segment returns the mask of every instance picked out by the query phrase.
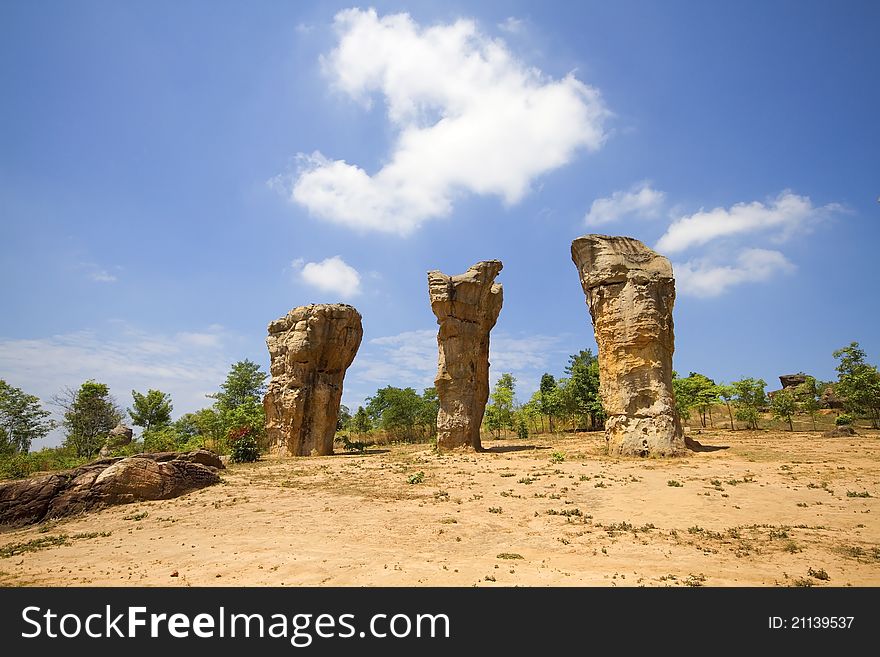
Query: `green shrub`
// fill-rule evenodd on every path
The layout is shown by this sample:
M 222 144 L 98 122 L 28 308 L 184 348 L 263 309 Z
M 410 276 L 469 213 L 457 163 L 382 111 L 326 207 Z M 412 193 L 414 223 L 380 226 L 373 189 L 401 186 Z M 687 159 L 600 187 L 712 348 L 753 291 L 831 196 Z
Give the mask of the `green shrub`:
M 517 436 L 520 440 L 524 440 L 528 439 L 529 435 L 528 427 L 524 418 L 520 417 L 517 426 Z
M 259 457 L 260 450 L 253 432 L 252 428 L 247 426 L 234 429 L 230 431 L 227 439 L 231 449 L 230 459 L 236 463 L 255 462 Z
M 835 425 L 840 426 L 847 426 L 853 424 L 853 419 L 851 415 L 844 413 L 838 416 L 835 420 Z
M 27 453 L 15 453 L 10 455 L 3 455 L 0 459 L 0 477 L 17 479 L 29 476 L 33 471 L 33 465 Z

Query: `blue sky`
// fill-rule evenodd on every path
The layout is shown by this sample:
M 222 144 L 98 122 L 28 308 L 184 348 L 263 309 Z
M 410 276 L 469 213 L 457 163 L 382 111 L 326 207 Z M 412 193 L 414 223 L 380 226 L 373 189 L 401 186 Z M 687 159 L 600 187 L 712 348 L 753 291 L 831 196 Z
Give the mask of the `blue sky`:
M 375 10 L 328 2 L 84 2 L 7 2 L 0 5 L 0 308 L 0 378 L 43 398 L 91 377 L 109 383 L 119 402 L 129 405 L 131 388 L 171 391 L 177 414 L 205 406 L 233 361 L 247 357 L 267 366 L 266 324 L 298 304 L 347 301 L 364 317 L 365 339 L 346 379 L 343 402 L 354 406 L 382 385 L 430 386 L 436 366 L 435 320 L 428 306 L 426 271 L 459 273 L 480 259 L 501 258 L 505 303 L 492 337 L 492 375 L 512 371 L 525 401 L 544 370 L 561 375 L 568 354 L 596 344 L 569 248 L 572 238 L 591 232 L 635 236 L 671 258 L 677 275 L 675 366 L 681 373 L 695 370 L 721 381 L 757 375 L 774 387 L 778 374 L 802 370 L 825 379 L 834 378 L 832 351 L 856 339 L 876 364 L 880 358 L 876 262 L 880 218 L 877 3 L 866 2 L 590 2 L 374 3 Z

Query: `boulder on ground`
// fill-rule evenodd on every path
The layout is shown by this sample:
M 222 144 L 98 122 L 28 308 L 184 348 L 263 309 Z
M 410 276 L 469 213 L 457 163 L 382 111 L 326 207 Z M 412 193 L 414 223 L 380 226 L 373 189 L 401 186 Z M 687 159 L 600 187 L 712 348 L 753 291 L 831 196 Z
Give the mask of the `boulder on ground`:
M 200 449 L 186 453 L 160 453 L 144 454 L 123 458 L 103 458 L 72 470 L 19 480 L 0 483 L 0 525 L 21 526 L 48 519 L 68 516 L 106 506 L 151 500 L 169 499 L 220 482 L 218 470 L 224 467 L 217 455 L 207 450 Z

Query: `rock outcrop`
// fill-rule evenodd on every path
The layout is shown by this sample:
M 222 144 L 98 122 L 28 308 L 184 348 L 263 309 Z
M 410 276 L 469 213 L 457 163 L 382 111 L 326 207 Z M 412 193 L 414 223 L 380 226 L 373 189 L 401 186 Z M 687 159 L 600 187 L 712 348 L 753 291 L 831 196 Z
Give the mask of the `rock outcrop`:
M 795 374 L 780 375 L 779 379 L 782 386 L 782 389 L 795 388 L 805 383 L 807 379 L 807 375 L 802 372 Z
M 343 304 L 320 304 L 294 308 L 286 316 L 269 323 L 267 344 L 271 359 L 271 378 L 264 400 L 267 434 L 271 450 L 278 454 L 303 456 L 332 454 L 345 373 L 355 356 L 363 336 L 361 316 L 354 307 Z
M 163 453 L 143 454 L 131 457 L 102 459 L 72 470 L 20 480 L 0 483 L 0 525 L 19 526 L 84 512 L 106 506 L 142 501 L 167 499 L 220 482 L 218 471 L 224 467 L 217 454 L 201 449 L 187 453 Z
M 481 450 L 480 429 L 489 393 L 489 333 L 496 322 L 502 306 L 502 286 L 493 282 L 502 268 L 502 263 L 496 260 L 478 262 L 461 275 L 449 276 L 439 271 L 428 271 L 428 282 L 431 307 L 439 325 L 438 336 L 438 369 L 435 381 L 440 407 L 437 419 L 437 444 L 439 450 L 466 447 Z
M 674 340 L 672 311 L 675 297 L 675 288 L 672 268 L 668 259 L 657 254 L 635 238 L 588 235 L 573 240 L 571 250 L 592 319 L 598 350 L 601 396 L 606 415 L 606 438 L 609 455 L 671 456 L 683 452 L 686 446 L 680 420 L 676 411 L 672 382 L 672 362 Z
M 98 454 L 102 457 L 108 457 L 112 453 L 113 449 L 128 445 L 133 441 L 133 430 L 129 427 L 120 421 L 109 433 L 107 439 Z

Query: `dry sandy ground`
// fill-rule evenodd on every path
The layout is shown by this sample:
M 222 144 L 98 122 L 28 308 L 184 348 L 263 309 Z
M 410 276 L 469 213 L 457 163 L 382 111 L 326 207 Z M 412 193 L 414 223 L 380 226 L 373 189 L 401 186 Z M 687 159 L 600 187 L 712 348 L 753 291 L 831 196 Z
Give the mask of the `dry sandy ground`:
M 487 442 L 490 453 L 437 456 L 425 445 L 394 446 L 357 455 L 276 460 L 230 467 L 219 485 L 177 499 L 117 507 L 76 518 L 0 533 L 0 585 L 230 585 L 635 586 L 880 586 L 880 432 L 864 430 L 859 437 L 828 439 L 816 433 L 705 431 L 697 437 L 705 445 L 728 445 L 730 449 L 692 454 L 677 460 L 610 459 L 602 455 L 602 434 Z M 19 552 L 9 546 L 42 539 L 43 547 Z M 422 471 L 422 483 L 407 482 Z

